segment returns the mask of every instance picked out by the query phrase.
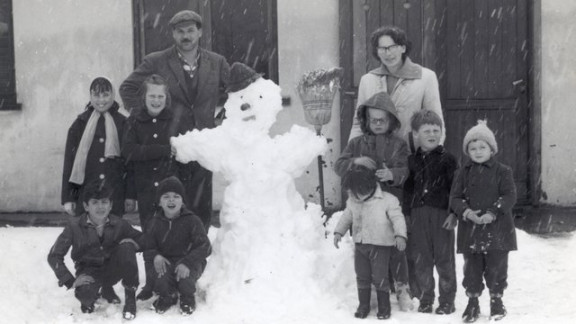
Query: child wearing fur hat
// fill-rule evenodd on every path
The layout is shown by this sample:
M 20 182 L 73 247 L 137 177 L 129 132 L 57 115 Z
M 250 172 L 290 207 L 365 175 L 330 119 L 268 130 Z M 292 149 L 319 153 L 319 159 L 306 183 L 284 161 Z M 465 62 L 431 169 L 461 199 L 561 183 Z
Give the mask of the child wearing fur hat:
M 388 319 L 391 314 L 389 291 L 389 266 L 392 250 L 396 248 L 400 251 L 405 250 L 407 237 L 405 220 L 401 210 L 399 200 L 393 195 L 382 190 L 378 184 L 379 180 L 374 168 L 366 167 L 363 162 L 359 163 L 353 162 L 352 166 L 346 171 L 342 179 L 343 188 L 348 191 L 348 198 L 344 212 L 334 231 L 334 245 L 338 248 L 343 235 L 350 229 L 355 245 L 354 260 L 357 282 L 359 305 L 354 315 L 358 318 L 366 318 L 370 311 L 371 285 L 375 285 L 378 304 L 377 319 Z M 365 158 L 370 162 L 370 158 Z
M 457 252 L 463 254 L 465 260 L 463 285 L 469 298 L 468 304 L 463 314 L 463 322 L 474 322 L 479 318 L 480 310 L 478 298 L 484 289 L 483 278 L 485 278 L 490 295 L 490 318 L 497 320 L 502 318 L 507 314 L 501 298 L 507 285 L 508 252 L 517 249 L 516 237 L 512 210 L 517 198 L 512 168 L 495 160 L 494 155 L 499 151 L 494 134 L 487 126 L 485 121 L 480 121 L 473 127 L 466 133 L 463 143 L 463 152 L 471 158 L 460 170 L 452 186 L 450 197 L 451 207 L 459 218 L 457 241 Z
M 186 131 L 179 130 L 178 121 L 170 108 L 170 96 L 166 82 L 160 75 L 151 75 L 143 82 L 141 90 L 143 103 L 143 107 L 132 112 L 128 120 L 123 140 L 122 156 L 134 167 L 134 174 L 133 185 L 136 189 L 140 222 L 143 232 L 147 231 L 148 225 L 154 213 L 155 207 L 155 196 L 157 188 L 161 180 L 169 176 L 178 174 L 181 167 L 173 158 L 172 149 L 170 143 L 170 137 Z M 153 296 L 154 278 L 152 274 L 153 261 L 145 258 L 146 284 L 137 296 L 138 300 L 147 300 Z
M 211 254 L 211 246 L 202 221 L 183 204 L 184 188 L 178 177 L 172 176 L 161 181 L 158 187 L 157 196 L 158 208 L 145 233 L 145 253 L 150 255 L 154 261 L 155 291 L 159 296 L 153 303 L 156 312 L 162 314 L 178 302 L 178 293 L 180 296 L 180 310 L 183 315 L 190 315 L 194 312 L 196 305 L 194 294 L 196 282 L 204 270 L 207 263 L 206 259 Z
M 112 208 L 112 189 L 105 183 L 98 181 L 93 181 L 84 188 L 82 201 L 85 212 L 79 217 L 71 218 L 50 250 L 48 257 L 48 262 L 56 275 L 60 286 L 65 286 L 69 289 L 74 288 L 76 297 L 81 303 L 81 312 L 86 313 L 92 313 L 99 294 L 110 303 L 117 304 L 121 301 L 114 291 L 113 285 L 121 280 L 125 290 L 125 305 L 123 311 L 123 318 L 129 320 L 134 319 L 136 315 L 136 302 L 135 293 L 139 283 L 136 251 L 141 243 L 141 232 L 133 228 L 128 222 L 117 216 L 110 213 Z M 70 271 L 63 260 L 72 246 L 71 258 L 74 262 L 76 273 L 75 277 Z
M 114 90 L 111 82 L 106 77 L 96 77 L 90 85 L 90 101 L 87 105 L 84 112 L 80 114 L 69 128 L 66 141 L 62 179 L 61 202 L 66 213 L 72 216 L 78 216 L 84 213 L 82 199 L 85 185 L 97 180 L 107 183 L 114 191 L 112 195 L 112 213 L 119 216 L 134 209 L 135 205 L 135 194 L 131 187 L 131 175 L 121 155 L 120 143 L 126 122 L 126 118 L 119 111 L 119 106 L 114 97 Z
M 375 169 L 381 189 L 394 195 L 402 201 L 402 186 L 408 174 L 407 162 L 409 153 L 409 149 L 407 143 L 395 133 L 401 126 L 394 103 L 386 92 L 381 92 L 374 95 L 358 107 L 357 115 L 363 135 L 351 139 L 335 164 L 334 170 L 341 178 L 355 164 L 360 164 Z M 408 268 L 406 253 L 392 248 L 392 258 L 390 264 L 398 300 L 402 311 L 413 308 L 408 285 Z
M 455 172 L 458 166 L 457 159 L 441 145 L 443 122 L 439 115 L 430 110 L 420 110 L 411 117 L 411 127 L 418 149 L 408 157 L 409 175 L 404 184 L 403 205 L 409 228 L 409 257 L 413 263 L 416 281 L 420 290 L 418 297 L 420 301 L 418 312 L 431 313 L 433 308 L 435 283 L 433 272 L 436 266 L 439 282 L 439 307 L 435 310 L 436 314 L 450 314 L 455 311 L 454 302 L 457 285 L 456 278 L 454 242 L 455 238 L 454 229 L 457 222 L 456 216 L 449 211 L 450 192 Z

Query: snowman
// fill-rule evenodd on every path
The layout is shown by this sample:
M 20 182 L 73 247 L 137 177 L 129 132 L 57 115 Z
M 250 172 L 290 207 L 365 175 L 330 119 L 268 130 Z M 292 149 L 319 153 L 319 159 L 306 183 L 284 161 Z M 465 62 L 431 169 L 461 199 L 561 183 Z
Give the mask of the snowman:
M 314 251 L 325 247 L 326 243 L 322 221 L 322 211 L 318 205 L 306 203 L 295 188 L 294 179 L 302 174 L 315 157 L 327 151 L 327 140 L 307 128 L 295 125 L 287 133 L 273 137 L 269 136 L 269 131 L 282 107 L 280 87 L 272 81 L 265 79 L 249 67 L 241 63 L 234 63 L 231 68 L 231 81 L 228 89 L 228 99 L 225 104 L 226 118 L 221 125 L 213 129 L 195 130 L 171 139 L 171 144 L 176 150 L 176 159 L 181 162 L 197 161 L 206 168 L 214 172 L 220 172 L 229 184 L 225 189 L 220 218 L 221 226 L 213 243 L 213 253 L 199 284 L 207 293 L 207 302 L 226 304 L 226 298 L 246 300 L 246 307 L 252 307 L 271 298 L 281 299 L 299 296 L 298 289 L 313 290 L 318 276 L 318 266 Z

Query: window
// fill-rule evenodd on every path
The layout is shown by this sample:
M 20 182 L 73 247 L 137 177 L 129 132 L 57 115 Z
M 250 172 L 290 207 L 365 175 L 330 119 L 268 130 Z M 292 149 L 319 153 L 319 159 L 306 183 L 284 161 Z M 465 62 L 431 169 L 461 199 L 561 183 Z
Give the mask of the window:
M 12 12 L 12 0 L 0 0 L 0 110 L 10 110 L 19 109 L 19 106 L 16 101 L 15 76 L 14 46 L 13 35 Z

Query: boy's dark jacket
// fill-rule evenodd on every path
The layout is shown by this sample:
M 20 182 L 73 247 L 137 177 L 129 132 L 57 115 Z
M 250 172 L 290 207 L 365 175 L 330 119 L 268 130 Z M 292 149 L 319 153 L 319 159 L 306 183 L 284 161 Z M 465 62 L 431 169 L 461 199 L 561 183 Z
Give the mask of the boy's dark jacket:
M 433 150 L 426 153 L 419 147 L 415 153 L 410 155 L 408 159 L 408 164 L 409 174 L 404 184 L 403 205 L 403 210 L 406 215 L 410 215 L 410 209 L 427 206 L 448 210 L 449 205 L 450 193 L 455 171 L 458 167 L 458 163 L 455 157 L 451 154 L 442 146 L 438 146 Z
M 151 222 L 148 230 L 144 236 L 144 246 L 145 252 L 153 257 L 159 254 L 166 258 L 176 265 L 181 263 L 192 269 L 199 264 L 206 265 L 206 259 L 211 253 L 211 245 L 204 226 L 200 218 L 183 206 L 180 216 L 171 220 L 164 216 L 163 210 L 159 208 Z
M 131 178 L 132 174 L 130 169 L 126 168 L 125 161 L 120 157 L 111 159 L 107 157 L 102 163 L 101 159 L 104 155 L 104 142 L 100 142 L 101 138 L 106 138 L 105 133 L 104 118 L 100 118 L 97 125 L 96 132 L 87 157 L 85 179 L 84 184 L 90 183 L 100 178 L 101 173 L 105 175 L 109 186 L 115 188 L 114 197 L 114 211 L 123 206 L 125 197 L 135 199 L 136 196 L 134 188 L 130 186 L 133 183 Z M 77 150 L 86 126 L 94 108 L 91 105 L 86 110 L 78 116 L 68 130 L 64 159 L 62 182 L 61 203 L 70 202 L 76 202 L 81 203 L 78 198 L 81 198 L 80 186 L 69 182 Z M 116 126 L 119 139 L 121 142 L 127 118 L 118 112 L 119 106 L 115 101 L 112 106 L 108 111 L 112 117 Z
M 493 250 L 503 250 L 508 251 L 517 249 L 516 236 L 512 209 L 516 202 L 517 197 L 512 168 L 498 162 L 492 158 L 485 163 L 479 164 L 469 161 L 460 169 L 453 184 L 451 192 L 451 208 L 459 217 L 457 248 L 457 253 L 483 252 Z M 462 213 L 468 208 L 474 211 L 480 210 L 479 215 L 489 212 L 497 217 L 491 224 L 479 225 L 474 223 L 470 220 L 463 220 Z
M 96 231 L 96 227 L 88 222 L 88 214 L 84 213 L 79 217 L 70 218 L 62 233 L 58 237 L 51 249 L 48 256 L 48 263 L 54 271 L 58 279 L 60 286 L 64 285 L 70 289 L 75 278 L 66 266 L 64 262 L 64 258 L 71 246 L 72 248 L 71 257 L 74 262 L 75 268 L 77 273 L 88 267 L 102 267 L 110 257 L 113 251 L 121 241 L 128 238 L 134 240 L 137 244 L 141 245 L 142 233 L 134 228 L 126 221 L 114 215 L 110 214 L 106 223 L 101 241 Z

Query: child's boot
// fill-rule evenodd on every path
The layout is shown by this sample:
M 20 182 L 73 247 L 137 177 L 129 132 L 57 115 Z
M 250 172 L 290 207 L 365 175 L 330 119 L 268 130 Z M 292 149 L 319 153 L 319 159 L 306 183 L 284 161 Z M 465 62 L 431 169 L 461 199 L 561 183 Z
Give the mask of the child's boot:
M 396 286 L 396 295 L 398 300 L 399 306 L 401 311 L 406 312 L 414 309 L 414 307 L 411 296 L 408 284 L 401 283 L 397 283 Z
M 123 318 L 126 320 L 131 320 L 135 318 L 136 316 L 136 289 L 135 287 L 133 288 L 125 288 L 125 304 L 123 310 Z
M 371 289 L 369 288 L 365 288 L 363 289 L 358 289 L 358 293 L 359 305 L 354 315 L 356 318 L 360 318 L 362 319 L 366 318 L 369 313 L 370 309 Z
M 391 315 L 390 296 L 388 292 L 384 291 L 377 290 L 378 311 L 377 316 L 378 319 L 389 319 Z
M 479 304 L 478 297 L 470 297 L 469 300 L 468 304 L 462 316 L 463 322 L 468 323 L 472 323 L 476 321 L 479 318 L 480 310 Z
M 490 320 L 494 320 L 496 321 L 500 320 L 506 316 L 507 312 L 505 306 L 504 306 L 501 298 L 499 297 L 491 297 L 490 302 Z
M 120 298 L 119 297 L 115 292 L 112 286 L 108 285 L 103 285 L 101 289 L 101 295 L 108 303 L 113 304 L 120 304 L 121 302 Z
M 442 302 L 436 310 L 435 313 L 441 315 L 446 315 L 455 312 L 455 306 L 453 302 Z
M 187 316 L 192 315 L 196 308 L 196 304 L 194 296 L 191 296 L 191 298 L 181 298 L 180 309 L 182 315 Z

